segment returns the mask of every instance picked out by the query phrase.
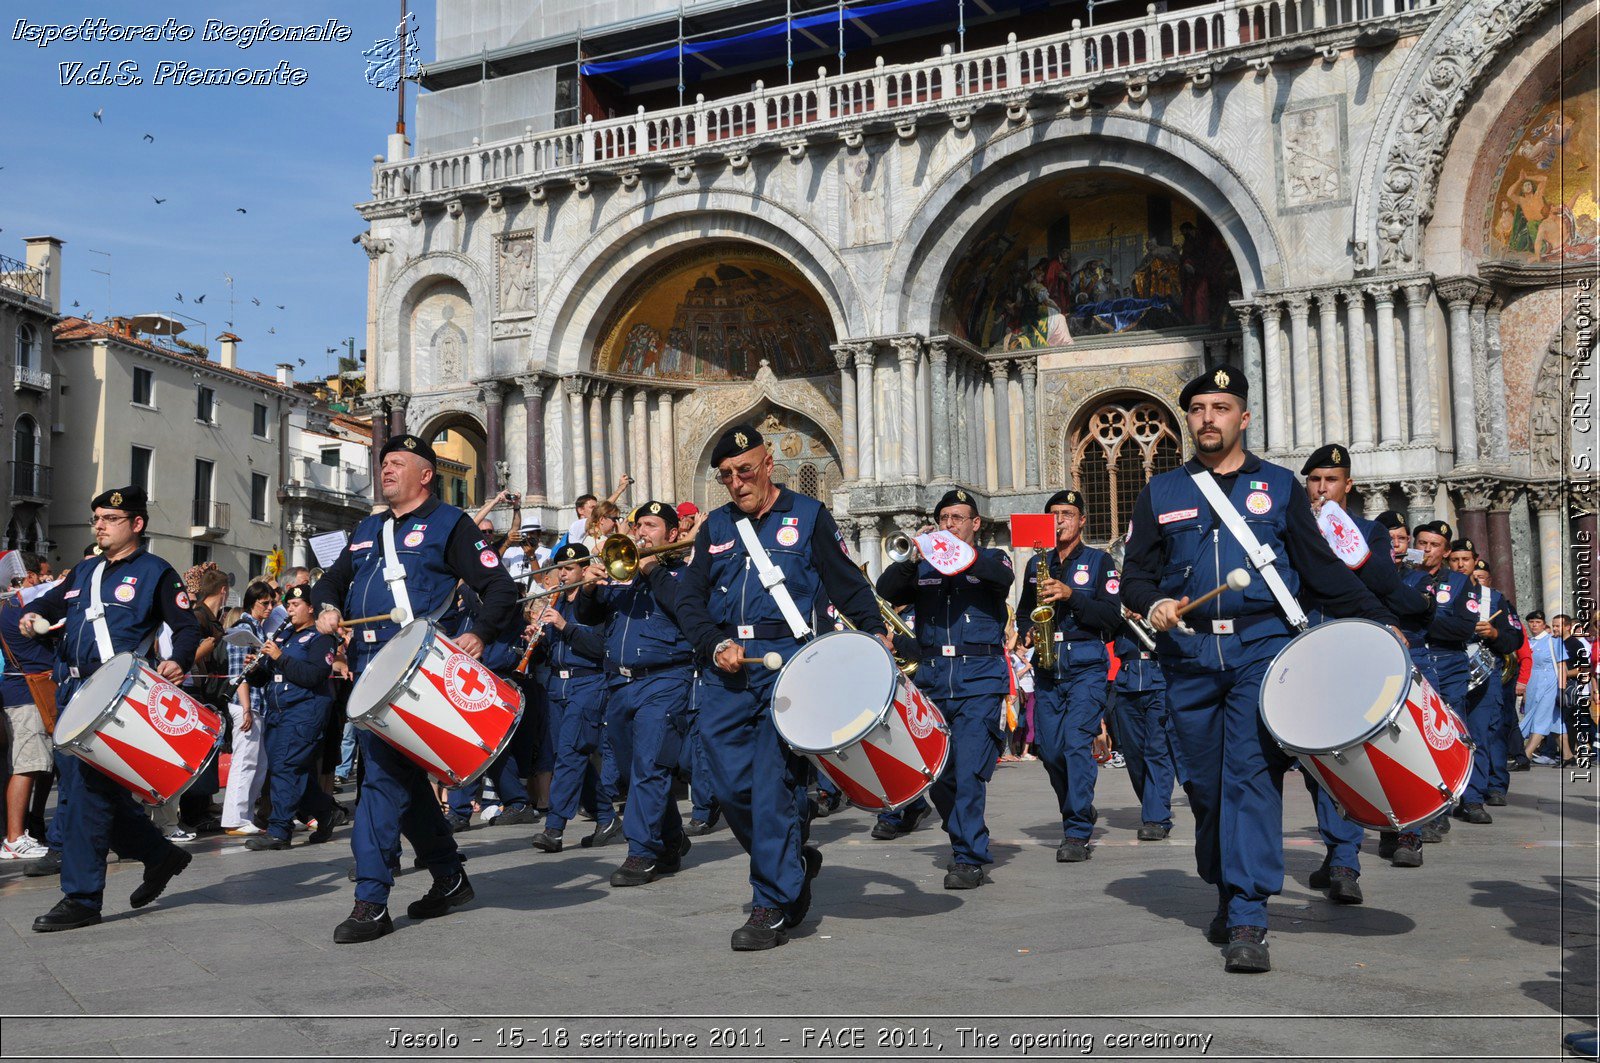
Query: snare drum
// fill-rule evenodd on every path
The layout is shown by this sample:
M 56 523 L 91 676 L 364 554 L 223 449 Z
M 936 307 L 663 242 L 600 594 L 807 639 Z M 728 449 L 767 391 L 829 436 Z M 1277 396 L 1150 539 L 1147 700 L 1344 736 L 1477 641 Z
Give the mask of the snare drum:
M 216 752 L 223 729 L 219 714 L 168 681 L 130 652 L 113 656 L 80 685 L 57 722 L 54 737 L 57 748 L 75 756 L 132 792 L 147 805 L 159 806 L 180 796 L 196 779 Z
M 922 795 L 939 775 L 949 755 L 949 730 L 938 708 L 900 672 L 884 645 L 874 637 L 854 630 L 824 634 L 803 646 L 782 669 L 774 686 L 772 710 L 778 736 L 830 778 L 850 803 L 872 812 L 898 809 Z
M 1323 623 L 1294 638 L 1274 659 L 1261 683 L 1260 714 L 1271 735 L 1329 792 L 1347 819 L 1372 830 L 1402 830 L 1433 818 L 1460 798 L 1470 775 L 1473 749 L 1465 725 L 1412 665 L 1408 654 L 1385 626 L 1356 618 Z
M 524 709 L 520 691 L 462 650 L 429 621 L 407 623 L 368 663 L 353 687 L 346 711 L 351 722 L 384 740 L 442 784 L 453 788 L 474 781 L 508 744 Z

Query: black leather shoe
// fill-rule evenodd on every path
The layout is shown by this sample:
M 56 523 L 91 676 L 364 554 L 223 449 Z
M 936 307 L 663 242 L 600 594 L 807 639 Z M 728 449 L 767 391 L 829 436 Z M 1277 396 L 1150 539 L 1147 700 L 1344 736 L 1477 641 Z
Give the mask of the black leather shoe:
M 1449 812 L 1441 812 L 1431 823 L 1437 830 L 1440 835 L 1449 833 L 1452 828 L 1451 818 Z
M 1137 832 L 1137 839 L 1141 841 L 1155 841 L 1166 840 L 1171 829 L 1161 824 L 1153 822 L 1144 822 Z
M 1529 759 L 1525 757 L 1516 757 L 1508 763 L 1508 771 L 1515 772 L 1525 772 L 1531 770 L 1531 763 Z
M 608 825 L 596 827 L 595 831 L 580 841 L 580 846 L 584 848 L 601 847 L 616 839 L 621 834 L 622 822 L 622 817 L 619 812 Z
M 1357 878 L 1357 874 L 1353 869 L 1341 866 L 1330 868 L 1328 885 L 1320 888 L 1328 889 L 1328 898 L 1336 904 L 1355 905 L 1363 903 L 1364 897 Z
M 1504 792 L 1491 790 L 1486 794 L 1484 804 L 1488 806 L 1499 807 L 1507 806 L 1507 796 Z
M 309 845 L 324 844 L 331 839 L 334 829 L 340 822 L 338 806 L 317 818 L 317 826 L 306 838 L 305 844 Z
M 1419 833 L 1421 842 L 1427 844 L 1434 844 L 1442 842 L 1442 833 L 1436 821 L 1431 821 L 1421 826 Z
M 563 850 L 564 840 L 562 831 L 555 831 L 548 828 L 534 835 L 530 843 L 533 848 L 549 853 L 558 853 Z
M 259 834 L 249 838 L 244 842 L 244 847 L 253 851 L 280 850 L 287 850 L 291 847 L 289 839 L 279 838 L 270 834 Z
M 876 840 L 892 840 L 900 836 L 900 831 L 890 823 L 880 820 L 874 824 L 871 833 L 871 837 Z
M 944 879 L 943 885 L 946 890 L 966 890 L 975 889 L 983 884 L 984 878 L 982 867 L 975 865 L 958 863 L 949 870 Z
M 336 927 L 333 940 L 338 944 L 359 943 L 375 940 L 394 932 L 394 926 L 386 906 L 357 900 L 348 918 Z
M 1268 948 L 1265 942 L 1266 928 L 1251 926 L 1238 926 L 1229 929 L 1229 938 L 1225 952 L 1225 971 L 1232 973 L 1263 973 L 1271 970 Z
M 681 870 L 683 857 L 688 853 L 692 844 L 689 838 L 685 835 L 681 835 L 675 855 L 666 856 L 658 860 L 656 864 L 656 876 L 676 873 Z
M 902 812 L 900 834 L 907 835 L 913 832 L 923 819 L 927 817 L 931 810 L 929 806 L 925 805 L 918 807 L 913 807 Z
M 1493 820 L 1491 814 L 1486 811 L 1483 804 L 1479 803 L 1462 804 L 1455 814 L 1460 818 L 1469 823 L 1481 825 L 1486 824 L 1491 824 Z
M 419 920 L 435 918 L 445 915 L 453 908 L 463 905 L 474 899 L 475 892 L 463 870 L 448 878 L 435 878 L 429 891 L 421 898 L 408 906 L 407 913 L 410 918 Z
M 713 824 L 709 822 L 704 822 L 697 820 L 691 820 L 684 828 L 684 833 L 691 837 L 700 837 L 712 832 L 715 828 Z
M 1087 839 L 1066 838 L 1059 846 L 1056 853 L 1056 861 L 1066 863 L 1086 861 L 1092 857 L 1091 848 Z
M 25 877 L 43 877 L 59 874 L 61 869 L 61 855 L 59 850 L 51 849 L 46 855 L 36 860 L 27 862 L 23 872 Z
M 653 882 L 657 876 L 657 863 L 649 858 L 629 855 L 624 862 L 610 877 L 610 885 L 614 887 L 631 887 Z
M 168 854 L 156 862 L 145 866 L 142 884 L 131 893 L 129 900 L 130 906 L 136 909 L 146 906 L 161 894 L 173 878 L 182 873 L 192 861 L 192 854 L 174 845 L 169 847 Z
M 103 920 L 100 911 L 66 898 L 63 898 L 46 914 L 35 919 L 32 925 L 33 931 L 44 933 L 74 929 L 99 924 Z
M 543 818 L 541 814 L 526 804 L 513 806 L 505 810 L 492 821 L 492 825 L 502 826 L 537 823 Z
M 471 823 L 470 818 L 457 815 L 453 813 L 448 813 L 445 818 L 448 825 L 453 833 L 459 833 L 471 830 Z
M 1419 867 L 1423 865 L 1422 839 L 1417 833 L 1408 833 L 1399 836 L 1398 843 L 1391 857 L 1393 866 L 1400 867 Z
M 785 919 L 781 911 L 774 908 L 756 907 L 752 911 L 746 923 L 734 932 L 730 941 L 733 951 L 762 951 L 774 948 L 785 943 L 787 939 Z
M 1388 831 L 1381 831 L 1379 835 L 1378 856 L 1382 859 L 1392 859 L 1398 847 L 1399 836 L 1398 832 Z

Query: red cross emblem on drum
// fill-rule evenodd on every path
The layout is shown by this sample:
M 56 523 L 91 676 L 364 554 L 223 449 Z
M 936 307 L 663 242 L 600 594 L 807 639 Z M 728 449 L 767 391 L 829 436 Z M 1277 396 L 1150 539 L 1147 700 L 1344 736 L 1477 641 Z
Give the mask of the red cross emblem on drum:
M 444 677 L 447 693 L 453 703 L 464 712 L 479 712 L 491 706 L 496 701 L 496 684 L 493 675 L 481 664 L 465 654 L 455 653 L 450 656 L 444 668 Z
M 926 738 L 934 730 L 936 722 L 932 713 L 928 711 L 927 705 L 919 699 L 913 697 L 907 701 L 906 713 L 907 727 L 915 738 L 920 739 Z
M 197 704 L 172 685 L 163 683 L 152 687 L 148 701 L 147 714 L 153 725 L 164 734 L 175 737 L 190 733 L 198 723 Z

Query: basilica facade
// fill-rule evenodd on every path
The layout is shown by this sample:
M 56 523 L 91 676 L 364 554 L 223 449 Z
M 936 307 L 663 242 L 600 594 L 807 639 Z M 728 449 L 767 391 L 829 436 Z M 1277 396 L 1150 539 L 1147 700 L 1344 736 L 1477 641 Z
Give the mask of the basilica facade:
M 485 493 L 503 485 L 527 495 L 547 530 L 566 527 L 574 497 L 634 476 L 633 497 L 720 503 L 708 452 L 723 428 L 751 420 L 773 441 L 780 480 L 831 504 L 858 558 L 877 568 L 883 536 L 922 524 L 931 502 L 954 483 L 974 492 L 986 517 L 1038 510 L 1053 489 L 1076 485 L 1092 506 L 1087 539 L 1102 544 L 1123 532 L 1142 484 L 1187 456 L 1177 395 L 1183 381 L 1220 362 L 1241 366 L 1251 381 L 1251 448 L 1293 468 L 1325 441 L 1350 448 L 1363 509 L 1450 520 L 1476 543 L 1520 608 L 1569 605 L 1594 566 L 1591 318 L 1600 252 L 1594 4 L 1551 0 L 1311 0 L 1105 7 L 1087 27 L 1067 6 L 963 5 L 995 17 L 942 44 L 933 3 L 920 29 L 882 22 L 843 59 L 806 77 L 741 45 L 749 79 L 700 77 L 707 91 L 638 88 L 649 64 L 586 62 L 607 27 L 581 24 L 570 68 L 557 61 L 568 27 L 488 23 L 486 0 L 438 0 L 439 66 L 430 66 L 411 141 L 397 133 L 374 163 L 361 243 L 369 255 L 368 398 L 377 433 L 457 431 L 481 449 Z M 628 26 L 638 36 L 671 14 L 644 2 Z M 572 107 L 546 111 L 530 103 L 542 83 Z M 475 130 L 448 124 L 474 98 L 484 118 Z M 677 86 L 688 83 L 680 9 Z M 706 33 L 700 55 L 743 35 Z

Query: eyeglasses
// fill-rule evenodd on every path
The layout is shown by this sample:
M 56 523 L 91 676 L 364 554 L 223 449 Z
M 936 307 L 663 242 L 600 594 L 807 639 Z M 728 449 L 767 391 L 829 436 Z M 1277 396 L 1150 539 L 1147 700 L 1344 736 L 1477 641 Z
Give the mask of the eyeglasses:
M 718 482 L 725 485 L 730 483 L 736 478 L 742 482 L 747 482 L 754 478 L 761 466 L 744 465 L 731 469 L 717 469 L 716 478 Z
M 90 522 L 91 526 L 112 525 L 132 520 L 127 516 L 97 516 L 92 516 Z

